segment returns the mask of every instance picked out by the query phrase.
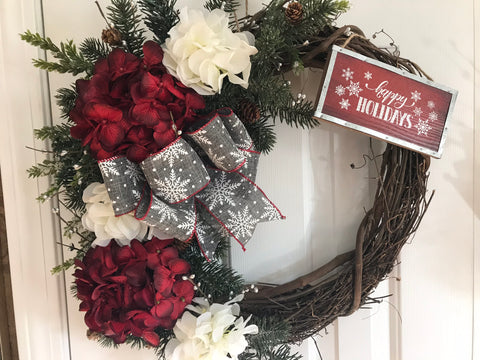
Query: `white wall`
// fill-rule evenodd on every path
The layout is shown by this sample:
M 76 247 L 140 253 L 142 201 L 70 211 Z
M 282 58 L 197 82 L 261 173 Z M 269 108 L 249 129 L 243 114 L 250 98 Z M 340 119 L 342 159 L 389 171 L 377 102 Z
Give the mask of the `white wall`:
M 480 126 L 473 121 L 480 116 L 479 82 L 474 83 L 480 64 L 480 6 L 473 0 L 448 1 L 442 0 L 352 0 L 351 11 L 338 20 L 338 25 L 352 23 L 361 27 L 368 36 L 382 28 L 394 38 L 404 56 L 416 61 L 438 82 L 459 90 L 459 96 L 442 160 L 432 160 L 430 188 L 436 190 L 435 198 L 413 243 L 404 248 L 398 278 L 382 284 L 380 296 L 395 290 L 396 296 L 376 307 L 339 320 L 317 339 L 324 360 L 445 359 L 480 359 L 479 329 L 480 273 L 480 221 L 480 156 Z M 26 179 L 25 170 L 38 159 L 39 155 L 25 149 L 25 145 L 42 147 L 32 139 L 32 130 L 50 121 L 45 77 L 31 66 L 29 58 L 38 56 L 38 51 L 19 41 L 18 34 L 27 29 L 42 31 L 42 19 L 48 35 L 55 41 L 73 39 L 78 42 L 88 35 L 97 36 L 104 25 L 93 2 L 50 0 L 0 0 L 0 106 L 4 116 L 0 133 L 0 162 L 3 178 L 16 317 L 21 359 L 131 359 L 153 359 L 152 351 L 145 350 L 139 353 L 123 346 L 119 350 L 103 349 L 85 337 L 85 327 L 76 302 L 65 288 L 62 277 L 52 277 L 48 271 L 61 259 L 55 236 L 57 228 L 51 217 L 49 204 L 40 207 L 34 199 L 46 184 Z M 251 280 L 283 282 L 305 272 L 353 246 L 354 233 L 369 199 L 368 169 L 350 170 L 349 163 L 362 163 L 362 154 L 368 152 L 368 138 L 324 124 L 311 132 L 279 128 L 279 148 L 261 161 L 258 182 L 288 217 L 286 221 L 261 225 L 244 254 L 234 247 L 234 264 Z M 314 97 L 319 74 L 314 72 L 295 79 L 298 88 Z M 320 359 L 312 340 L 300 348 L 307 360 Z M 50 93 L 69 82 L 64 76 L 50 76 Z M 250 8 L 258 7 L 260 0 L 250 0 Z M 181 0 L 181 4 L 199 4 L 193 0 Z M 477 328 L 475 338 L 472 332 L 474 315 Z M 59 112 L 53 107 L 54 120 Z M 477 103 L 473 102 L 477 86 Z M 476 26 L 477 44 L 473 35 Z

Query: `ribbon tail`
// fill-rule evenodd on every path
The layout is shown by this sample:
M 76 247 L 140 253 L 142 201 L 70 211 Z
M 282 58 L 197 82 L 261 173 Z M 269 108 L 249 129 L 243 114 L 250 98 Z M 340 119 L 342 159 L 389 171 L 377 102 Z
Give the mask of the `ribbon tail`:
M 209 169 L 209 173 L 211 180 L 211 185 L 203 191 L 197 195 L 198 202 L 201 202 L 208 211 L 228 232 L 232 236 L 241 244 L 243 249 L 245 244 L 250 240 L 258 223 L 266 221 L 270 221 L 285 218 L 275 205 L 269 200 L 261 189 L 249 179 L 243 175 L 237 172 L 229 173 L 222 171 L 213 169 Z
M 153 233 L 156 237 L 161 239 L 174 238 L 184 241 L 188 241 L 193 237 L 197 220 L 193 197 L 181 203 L 175 204 L 168 204 L 154 194 L 147 186 L 135 214 L 136 218 L 143 221 L 153 228 Z
M 230 236 L 229 232 L 213 217 L 200 201 L 196 200 L 197 216 L 197 222 L 195 231 L 199 247 L 207 260 L 210 261 L 213 257 L 217 250 L 219 243 L 227 240 Z

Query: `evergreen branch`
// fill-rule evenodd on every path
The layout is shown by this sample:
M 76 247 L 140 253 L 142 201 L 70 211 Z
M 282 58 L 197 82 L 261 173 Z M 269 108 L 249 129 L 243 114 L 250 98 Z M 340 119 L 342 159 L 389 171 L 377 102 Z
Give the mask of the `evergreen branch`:
M 137 11 L 137 7 L 133 1 L 129 0 L 111 0 L 111 6 L 106 7 L 109 12 L 107 16 L 108 20 L 114 24 L 114 28 L 118 30 L 120 33 L 128 52 L 132 53 L 138 56 L 142 56 L 142 48 L 146 39 L 144 35 L 145 30 L 142 27 L 142 21 L 141 17 Z
M 139 5 L 142 12 L 145 16 L 144 22 L 148 29 L 154 33 L 156 41 L 162 45 L 168 37 L 168 33 L 173 26 L 178 22 L 178 12 L 174 8 L 177 0 L 165 0 L 161 1 L 153 0 L 139 0 Z
M 312 103 L 308 101 L 302 100 L 299 101 L 291 100 L 291 102 L 284 103 L 283 105 L 276 108 L 272 108 L 271 111 L 272 116 L 277 117 L 280 122 L 284 122 L 289 125 L 292 126 L 304 128 L 310 128 L 314 127 L 318 125 L 318 121 L 313 117 L 315 110 Z
M 220 302 L 223 300 L 228 299 L 233 295 L 240 294 L 243 290 L 244 286 L 244 282 L 241 276 L 232 269 L 216 260 L 209 262 L 206 261 L 197 244 L 193 244 L 180 255 L 190 264 L 192 273 L 195 274 L 197 280 L 201 283 L 199 287 L 203 293 L 211 295 L 216 302 Z M 218 279 L 222 279 L 222 283 L 219 283 Z
M 45 196 L 48 198 L 55 195 L 60 189 L 64 190 L 62 194 L 65 199 L 65 205 L 70 209 L 77 211 L 83 211 L 85 205 L 82 199 L 82 195 L 84 190 L 89 183 L 103 181 L 96 161 L 89 154 L 82 146 L 80 141 L 70 136 L 70 126 L 67 124 L 59 124 L 61 125 L 50 126 L 35 130 L 35 136 L 41 140 L 49 140 L 54 154 L 51 161 L 55 162 L 55 169 L 48 173 L 52 176 L 52 183 L 51 187 L 47 192 L 42 194 L 39 200 L 45 200 Z M 34 175 L 43 176 L 35 166 L 28 170 Z
M 55 185 L 51 185 L 48 189 L 37 197 L 36 200 L 42 203 L 56 195 L 57 195 L 60 189 L 60 187 L 59 186 L 54 184 Z
M 256 122 L 251 124 L 245 124 L 247 130 L 255 145 L 255 150 L 263 153 L 267 153 L 273 150 L 275 144 L 277 140 L 274 127 L 269 116 L 265 116 Z
M 288 323 L 280 319 L 270 316 L 271 317 L 260 318 L 256 317 L 251 320 L 251 322 L 257 325 L 259 329 L 258 334 L 250 335 L 247 338 L 249 345 L 245 352 L 240 355 L 238 359 L 243 360 L 298 360 L 302 358 L 297 353 L 291 354 L 291 349 L 287 342 L 290 335 L 290 331 Z M 242 315 L 247 316 L 247 314 Z
M 55 161 L 50 160 L 46 159 L 48 160 L 45 160 L 41 163 L 33 166 L 28 169 L 27 168 L 28 177 L 32 178 L 36 178 L 45 176 L 49 176 L 55 174 L 57 170 Z
M 65 260 L 62 264 L 58 265 L 51 269 L 51 274 L 53 275 L 58 274 L 62 272 L 66 271 L 71 268 L 74 264 L 75 259 L 73 258 L 71 259 Z
M 34 59 L 33 62 L 34 66 L 50 72 L 55 71 L 61 73 L 72 73 L 74 76 L 84 72 L 90 75 L 93 73 L 94 64 L 77 51 L 75 44 L 70 40 L 65 43 L 61 42 L 59 47 L 53 43 L 51 39 L 42 37 L 39 33 L 34 34 L 27 30 L 24 34 L 21 34 L 21 39 L 36 47 L 49 52 L 58 62 L 49 61 L 41 59 Z
M 94 38 L 86 38 L 80 45 L 80 51 L 84 56 L 87 59 L 93 63 L 95 63 L 102 58 L 106 58 L 111 51 L 111 48 L 104 42 L 98 39 Z
M 215 9 L 221 9 L 228 13 L 232 13 L 236 11 L 236 10 L 239 6 L 240 5 L 238 0 L 207 0 L 204 6 L 207 10 L 211 11 Z
M 60 107 L 61 113 L 62 118 L 69 119 L 68 115 L 75 105 L 75 101 L 77 97 L 77 93 L 74 87 L 70 88 L 62 88 L 58 89 L 55 96 L 56 100 L 56 104 Z

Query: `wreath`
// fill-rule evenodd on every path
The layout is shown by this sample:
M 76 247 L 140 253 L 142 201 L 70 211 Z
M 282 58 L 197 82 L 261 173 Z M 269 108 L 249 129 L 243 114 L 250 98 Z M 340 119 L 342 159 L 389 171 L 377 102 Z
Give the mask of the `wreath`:
M 432 198 L 426 198 L 429 157 L 388 144 L 378 170 L 378 185 L 372 208 L 367 211 L 358 229 L 355 250 L 340 255 L 309 274 L 279 286 L 246 285 L 241 276 L 222 262 L 232 237 L 243 247 L 252 235 L 257 223 L 284 218 L 280 211 L 254 181 L 259 153 L 269 153 L 276 141 L 272 119 L 305 129 L 315 126 L 314 105 L 302 96 L 293 96 L 285 72 L 301 72 L 305 67 L 325 68 L 330 47 L 338 45 L 421 76 L 427 75 L 414 63 L 373 45 L 356 26 L 337 28 L 331 23 L 349 7 L 346 0 L 274 0 L 256 14 L 238 18 L 236 1 L 207 0 L 204 10 L 174 9 L 175 1 L 113 0 L 105 13 L 98 7 L 107 24 L 100 39 L 86 38 L 78 47 L 71 41 L 55 45 L 49 38 L 26 31 L 21 39 L 51 53 L 55 61 L 36 59 L 34 65 L 44 70 L 80 75 L 72 87 L 58 89 L 57 100 L 65 121 L 35 131 L 37 138 L 50 141 L 46 160 L 28 169 L 31 177 L 51 176 L 51 186 L 37 199 L 57 202 L 53 210 L 64 224 L 64 236 L 71 239 L 72 258 L 53 269 L 54 274 L 75 267 L 73 288 L 88 328 L 87 335 L 105 345 L 129 344 L 154 348 L 159 358 L 174 359 L 299 359 L 288 347 L 313 335 L 339 317 L 347 315 L 372 300 L 370 294 L 392 269 L 402 247 L 417 228 Z M 154 35 L 147 41 L 146 28 Z

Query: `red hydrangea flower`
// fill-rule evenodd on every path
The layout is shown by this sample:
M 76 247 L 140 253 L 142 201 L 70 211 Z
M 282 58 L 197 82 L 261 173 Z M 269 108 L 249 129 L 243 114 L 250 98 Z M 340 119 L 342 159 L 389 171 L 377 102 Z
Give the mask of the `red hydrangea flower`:
M 114 49 L 106 59 L 101 59 L 96 63 L 93 77 L 89 80 L 77 80 L 76 85 L 78 96 L 74 107 L 69 114 L 75 125 L 71 127 L 71 136 L 82 141 L 83 146 L 89 146 L 92 156 L 99 161 L 117 155 L 126 155 L 131 161 L 140 162 L 150 154 L 159 151 L 173 141 L 177 136 L 174 127 L 178 130 L 199 118 L 196 111 L 205 108 L 204 98 L 167 73 L 162 63 L 164 50 L 152 40 L 143 45 L 144 58 L 139 58 L 118 48 Z
M 108 246 L 91 248 L 82 260 L 76 260 L 77 269 L 74 274 L 77 291 L 77 297 L 81 300 L 80 311 L 86 311 L 85 322 L 91 331 L 101 333 L 113 339 L 117 344 L 125 342 L 129 335 L 140 337 L 153 346 L 159 346 L 159 337 L 155 331 L 157 327 L 172 329 L 177 319 L 183 313 L 186 306 L 191 303 L 194 295 L 193 283 L 181 278 L 190 271 L 190 265 L 184 260 L 179 258 L 177 250 L 170 245 L 174 240 L 161 240 L 155 238 L 143 244 L 134 239 L 129 246 L 119 246 L 115 241 L 111 241 Z

